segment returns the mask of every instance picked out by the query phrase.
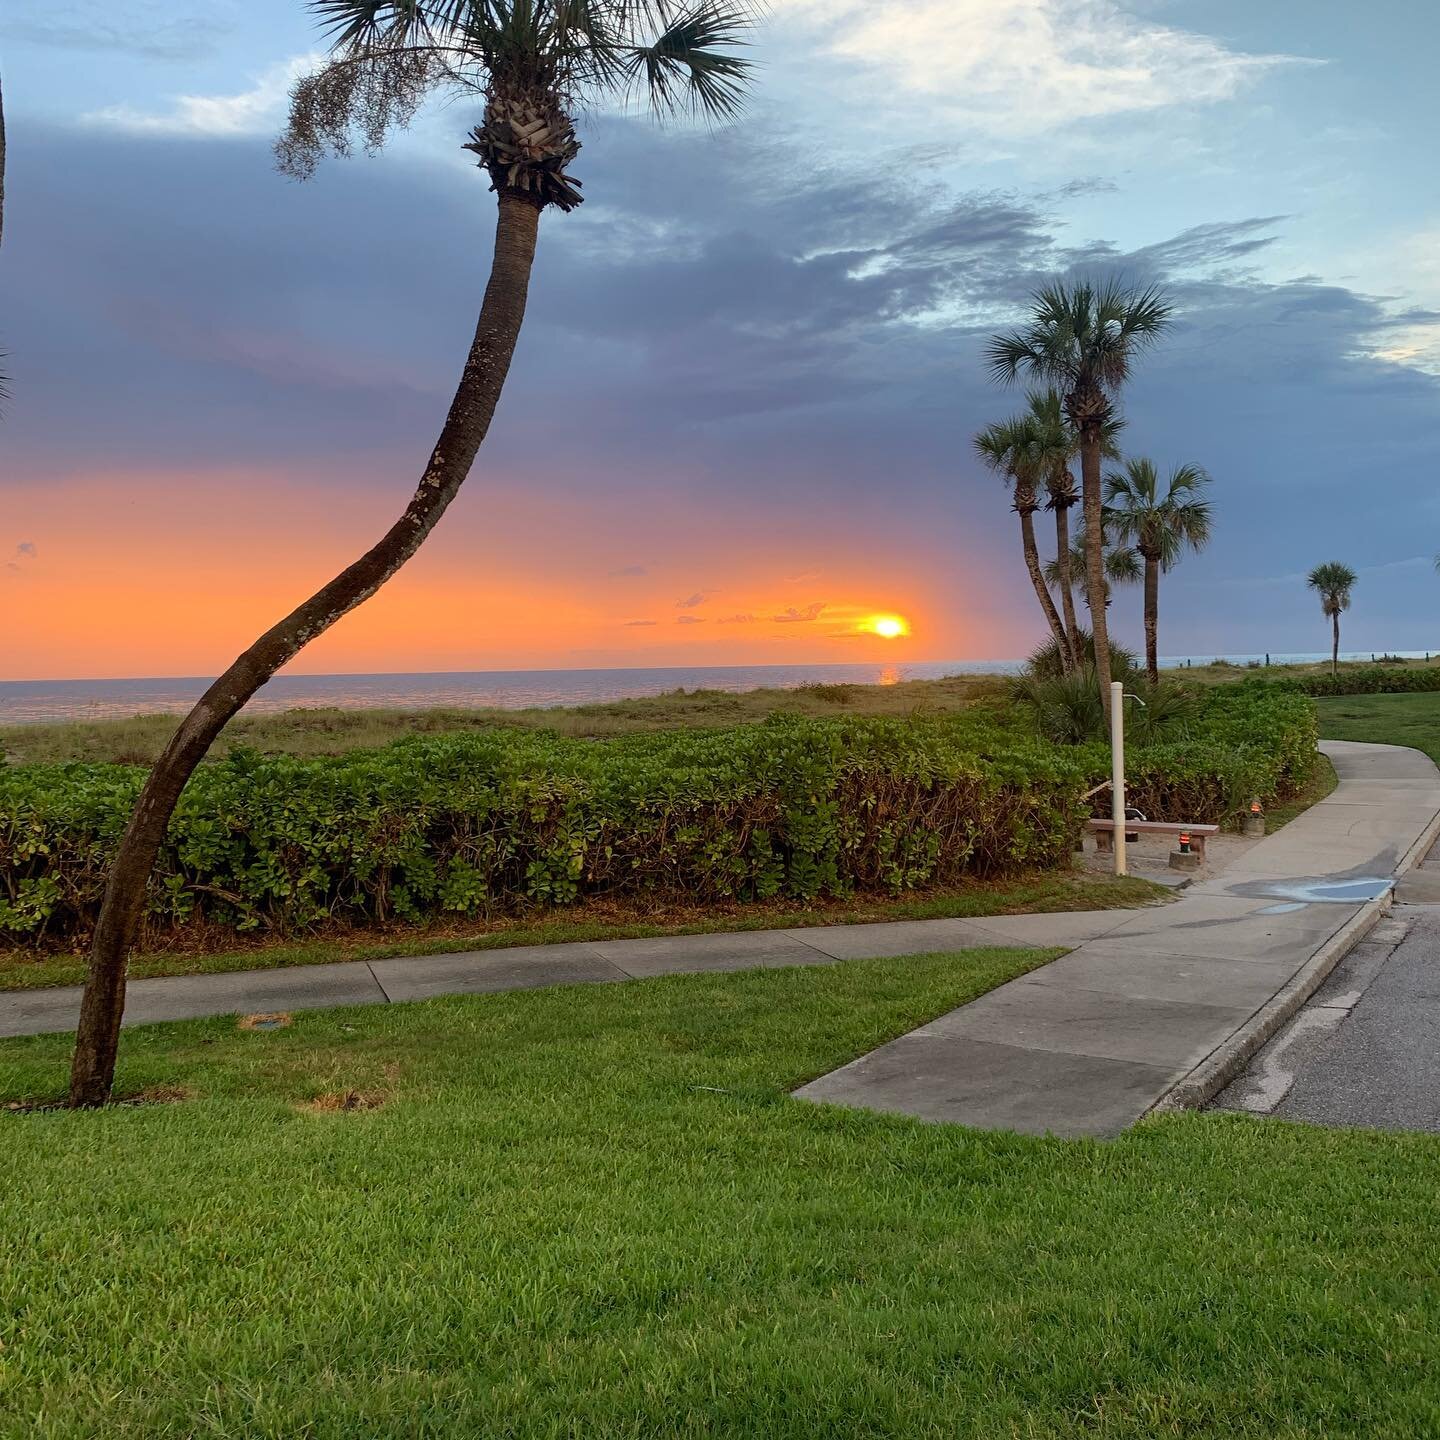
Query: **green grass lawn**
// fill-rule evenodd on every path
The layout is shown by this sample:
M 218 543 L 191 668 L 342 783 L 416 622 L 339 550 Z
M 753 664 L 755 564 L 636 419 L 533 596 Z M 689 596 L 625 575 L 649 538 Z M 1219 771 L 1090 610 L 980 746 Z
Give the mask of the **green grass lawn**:
M 121 1087 L 189 1092 L 189 1100 L 88 1113 L 0 1111 L 5 1161 L 0 1196 L 0 1435 L 20 1437 L 681 1437 L 1258 1437 L 1416 1437 L 1440 1432 L 1440 1251 L 1434 1238 L 1440 1138 L 1334 1131 L 1215 1115 L 1165 1119 L 1108 1143 L 1035 1140 L 806 1105 L 788 1099 L 789 1088 L 1047 958 L 1041 953 L 988 951 L 300 1014 L 291 1029 L 240 1033 L 232 1021 L 193 1022 L 126 1032 Z M 45 1038 L 0 1043 L 0 1096 L 58 1094 L 66 1043 Z M 322 1097 L 348 1094 L 378 1108 L 316 1109 Z
M 1319 699 L 1317 703 L 1321 738 L 1356 740 L 1407 746 L 1422 750 L 1440 765 L 1440 691 L 1402 694 L 1380 694 Z

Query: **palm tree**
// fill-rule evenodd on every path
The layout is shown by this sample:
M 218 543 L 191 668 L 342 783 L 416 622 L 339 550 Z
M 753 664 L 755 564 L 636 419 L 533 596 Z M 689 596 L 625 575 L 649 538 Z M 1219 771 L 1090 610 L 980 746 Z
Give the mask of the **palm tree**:
M 1307 586 L 1319 594 L 1323 614 L 1330 618 L 1332 623 L 1332 674 L 1338 674 L 1338 658 L 1340 638 L 1340 614 L 1351 607 L 1351 591 L 1357 581 L 1356 573 L 1343 563 L 1328 562 L 1316 566 L 1307 576 Z
M 1130 547 L 1111 543 L 1107 540 L 1104 549 L 1104 602 L 1107 609 L 1111 605 L 1113 585 L 1138 583 L 1143 577 L 1143 566 L 1137 551 Z M 1062 568 L 1071 578 L 1071 584 L 1080 594 L 1087 608 L 1091 608 L 1088 587 L 1083 581 L 1087 553 L 1084 527 L 1078 529 L 1071 541 L 1067 565 L 1063 567 L 1058 556 L 1045 564 L 1042 574 L 1048 583 L 1058 587 L 1061 582 Z M 1082 662 L 1093 653 L 1093 638 L 1086 638 L 1082 629 L 1080 636 L 1085 644 L 1074 647 L 1077 658 Z
M 983 462 L 1002 477 L 1012 491 L 1012 506 L 1020 521 L 1024 561 L 1042 611 L 1059 648 L 1066 671 L 1075 665 L 1069 637 L 1042 573 L 1032 519 L 1039 508 L 1038 485 L 1043 475 L 1043 459 L 1038 452 L 1039 431 L 1029 415 L 1023 415 L 987 427 L 974 437 L 976 452 Z
M 1087 591 L 1101 595 L 1104 578 L 1103 509 L 1101 467 L 1105 426 L 1115 418 L 1115 403 L 1140 352 L 1159 338 L 1169 326 L 1173 306 L 1156 288 L 1135 290 L 1113 280 L 1099 286 L 1089 282 L 1055 282 L 1034 292 L 1030 319 L 1021 329 L 992 337 L 986 350 L 993 378 L 1007 384 L 1023 374 L 1054 384 L 1061 392 L 1066 414 L 1079 439 L 1082 477 L 1082 510 L 1090 540 L 1086 550 Z M 1108 632 L 1103 604 L 1092 604 L 1097 678 L 1108 718 L 1110 673 Z
M 1035 451 L 1046 495 L 1046 508 L 1054 514 L 1056 529 L 1056 560 L 1051 562 L 1046 578 L 1058 589 L 1071 653 L 1078 663 L 1093 642 L 1087 641 L 1083 650 L 1074 603 L 1074 585 L 1071 573 L 1085 574 L 1083 550 L 1076 563 L 1070 540 L 1069 513 L 1080 498 L 1071 469 L 1072 462 L 1080 455 L 1079 436 L 1066 418 L 1060 393 L 1052 387 L 1044 391 L 1031 391 L 1027 396 L 1028 418 L 1035 429 Z M 1124 422 L 1116 417 L 1107 424 L 1102 435 L 1102 455 L 1104 459 L 1119 460 L 1116 438 Z
M 373 151 L 436 90 L 483 102 L 483 118 L 467 140 L 498 199 L 493 258 L 473 340 L 449 412 L 412 498 L 398 521 L 369 551 L 259 638 L 215 681 L 179 727 L 147 779 L 112 864 L 92 947 L 71 1075 L 70 1104 L 101 1105 L 110 1093 L 124 999 L 127 956 L 138 934 L 154 861 L 182 788 L 224 725 L 286 661 L 375 592 L 413 556 L 457 494 L 487 433 L 522 325 L 541 213 L 551 207 L 566 213 L 581 203 L 580 182 L 569 173 L 580 147 L 573 118 L 581 108 L 638 92 L 661 114 L 687 110 L 718 120 L 738 112 L 748 86 L 749 64 L 734 53 L 749 25 L 740 0 L 448 0 L 311 0 L 330 43 L 329 59 L 292 89 L 289 126 L 275 148 L 281 170 L 306 178 L 326 152 L 347 155 L 356 141 Z
M 1105 513 L 1107 529 L 1118 537 L 1130 542 L 1144 562 L 1144 624 L 1147 674 L 1152 683 L 1158 683 L 1158 575 L 1172 569 L 1186 549 L 1199 551 L 1209 542 L 1212 513 L 1211 504 L 1200 496 L 1211 479 L 1198 465 L 1182 465 L 1171 471 L 1162 496 L 1155 463 L 1147 458 L 1131 458 L 1122 471 L 1113 471 L 1106 476 Z

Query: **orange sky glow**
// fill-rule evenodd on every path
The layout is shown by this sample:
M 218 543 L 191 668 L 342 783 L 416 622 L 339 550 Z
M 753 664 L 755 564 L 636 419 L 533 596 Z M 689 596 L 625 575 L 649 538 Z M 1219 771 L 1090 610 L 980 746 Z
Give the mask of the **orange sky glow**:
M 873 532 L 853 514 L 756 524 L 752 516 L 720 513 L 699 494 L 616 508 L 598 493 L 563 496 L 566 524 L 553 523 L 554 491 L 545 500 L 491 478 L 470 484 L 417 558 L 374 598 L 305 650 L 292 674 L 927 660 L 1004 654 L 1031 638 L 986 624 L 984 641 L 968 644 L 964 595 L 940 593 L 904 552 L 856 539 Z M 10 620 L 0 632 L 0 673 L 10 680 L 213 674 L 267 626 L 375 540 L 400 507 L 400 485 L 351 483 L 251 470 L 200 474 L 95 474 L 10 488 L 10 519 L 34 551 L 0 572 L 0 600 Z

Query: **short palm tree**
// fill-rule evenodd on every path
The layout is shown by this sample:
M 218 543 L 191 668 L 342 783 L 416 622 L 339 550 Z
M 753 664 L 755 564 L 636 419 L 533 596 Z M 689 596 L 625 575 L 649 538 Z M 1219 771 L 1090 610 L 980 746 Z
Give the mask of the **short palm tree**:
M 1351 607 L 1351 592 L 1357 581 L 1357 574 L 1341 562 L 1328 562 L 1316 566 L 1307 576 L 1307 585 L 1320 596 L 1323 614 L 1332 621 L 1332 674 L 1338 674 L 1338 658 L 1340 639 L 1340 615 Z
M 1033 516 L 1040 507 L 1038 489 L 1044 475 L 1044 459 L 1038 448 L 1040 433 L 1032 417 L 1027 414 L 990 425 L 976 435 L 974 441 L 976 452 L 983 462 L 1000 476 L 1012 491 L 1012 508 L 1019 517 L 1024 561 L 1043 614 L 1059 648 L 1066 671 L 1075 664 L 1068 635 L 1042 572 L 1034 530 Z
M 325 153 L 348 154 L 356 142 L 373 151 L 434 92 L 479 102 L 483 115 L 466 142 L 497 196 L 497 219 L 492 263 L 472 343 L 447 417 L 405 512 L 375 546 L 278 623 L 239 656 L 186 716 L 147 778 L 112 864 L 92 946 L 71 1076 L 71 1105 L 98 1105 L 110 1093 L 124 999 L 127 957 L 140 928 L 151 870 L 182 788 L 224 725 L 286 661 L 377 590 L 413 556 L 457 494 L 489 429 L 523 321 L 541 213 L 551 208 L 566 213 L 581 203 L 580 182 L 571 172 L 580 148 L 574 117 L 587 105 L 638 92 L 660 113 L 689 109 L 714 119 L 735 114 L 748 87 L 748 63 L 736 53 L 749 23 L 740 0 L 375 0 L 310 0 L 330 45 L 328 60 L 293 87 L 289 125 L 276 150 L 281 170 L 307 177 Z
M 1143 564 L 1136 550 L 1128 546 L 1111 543 L 1107 540 L 1104 549 L 1104 600 L 1106 609 L 1111 605 L 1113 586 L 1138 583 L 1143 577 Z M 1085 531 L 1082 527 L 1075 532 L 1070 544 L 1069 564 L 1062 568 L 1071 578 L 1070 583 L 1079 593 L 1086 607 L 1090 608 L 1088 585 L 1084 580 L 1086 553 Z M 1062 566 L 1057 556 L 1043 566 L 1043 574 L 1049 584 L 1057 587 L 1061 584 Z M 1082 659 L 1093 654 L 1093 639 L 1086 639 L 1083 647 L 1075 647 L 1075 654 Z
M 1212 508 L 1202 495 L 1211 480 L 1198 465 L 1182 465 L 1171 471 L 1162 493 L 1155 462 L 1145 458 L 1131 458 L 1120 471 L 1113 471 L 1106 476 L 1105 519 L 1108 531 L 1131 544 L 1144 563 L 1144 619 L 1146 666 L 1151 683 L 1158 683 L 1158 576 L 1174 567 L 1185 550 L 1201 551 L 1210 539 Z
M 1102 467 L 1104 428 L 1115 419 L 1117 397 L 1130 376 L 1138 355 L 1167 330 L 1173 307 L 1157 288 L 1133 289 L 1114 280 L 1100 285 L 1082 281 L 1051 283 L 1033 294 L 1030 319 L 1021 329 L 992 337 L 986 350 L 993 378 L 1007 384 L 1024 375 L 1053 384 L 1061 393 L 1067 417 L 1079 438 L 1082 481 L 1082 509 L 1090 541 L 1086 550 L 1087 589 L 1093 594 L 1102 594 L 1104 575 Z M 1108 633 L 1103 604 L 1092 604 L 1097 677 L 1108 716 L 1110 671 Z

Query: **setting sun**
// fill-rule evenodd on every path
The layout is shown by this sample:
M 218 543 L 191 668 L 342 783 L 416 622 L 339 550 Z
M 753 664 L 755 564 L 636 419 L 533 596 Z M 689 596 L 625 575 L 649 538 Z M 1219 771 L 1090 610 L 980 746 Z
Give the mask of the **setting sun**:
M 902 617 L 891 615 L 873 616 L 867 623 L 866 627 L 881 638 L 892 639 L 901 637 L 909 634 L 909 626 Z

